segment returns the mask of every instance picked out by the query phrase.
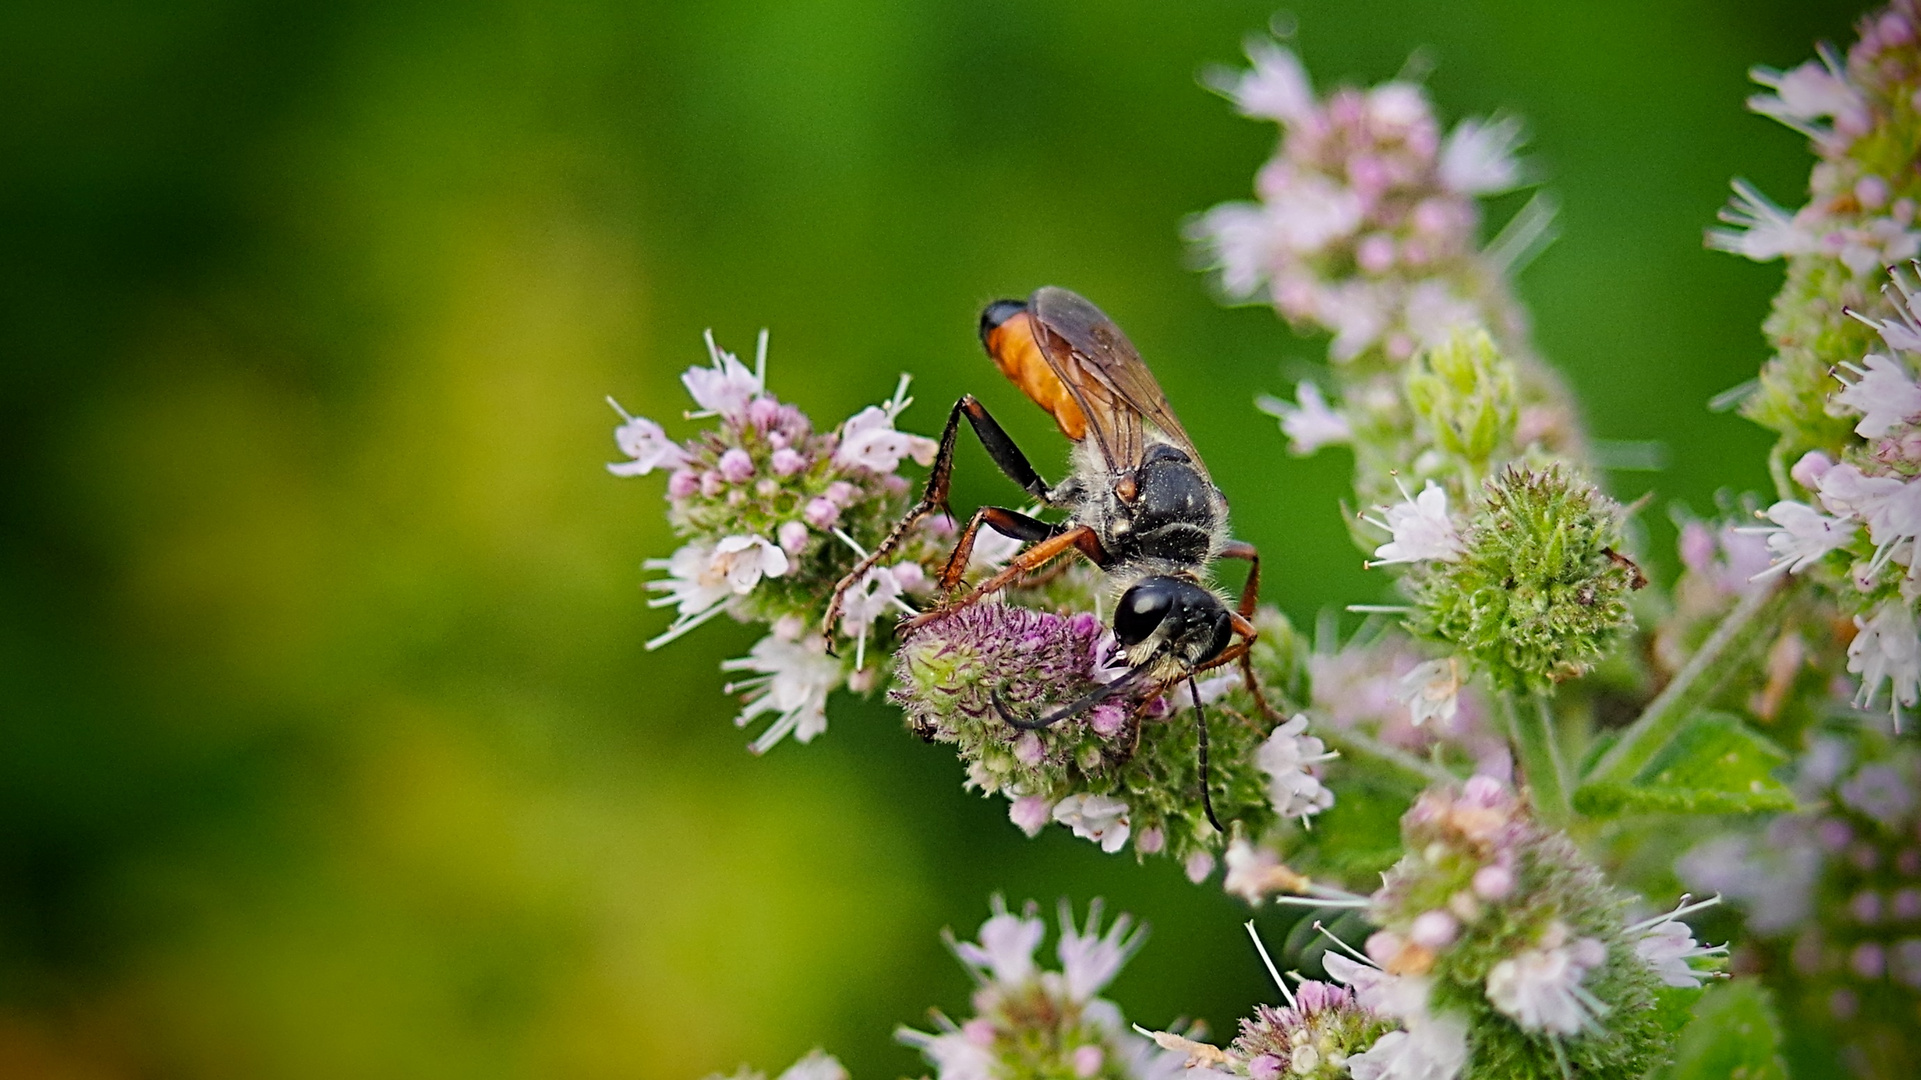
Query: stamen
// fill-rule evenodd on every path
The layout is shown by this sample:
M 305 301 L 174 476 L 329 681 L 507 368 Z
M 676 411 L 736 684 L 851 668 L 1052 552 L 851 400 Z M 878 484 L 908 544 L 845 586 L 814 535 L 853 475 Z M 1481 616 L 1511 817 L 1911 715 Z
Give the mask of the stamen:
M 1355 958 L 1371 967 L 1378 967 L 1373 960 L 1362 953 L 1354 949 L 1336 935 L 1333 934 L 1317 919 L 1312 925 L 1313 929 L 1326 936 L 1343 950 Z
M 609 395 L 605 399 L 608 404 L 627 422 L 632 422 L 635 418 L 627 412 L 616 400 Z
M 1256 929 L 1254 921 L 1250 919 L 1244 925 L 1262 961 L 1271 977 L 1286 999 L 1290 1007 L 1296 1007 L 1296 998 L 1278 971 Z

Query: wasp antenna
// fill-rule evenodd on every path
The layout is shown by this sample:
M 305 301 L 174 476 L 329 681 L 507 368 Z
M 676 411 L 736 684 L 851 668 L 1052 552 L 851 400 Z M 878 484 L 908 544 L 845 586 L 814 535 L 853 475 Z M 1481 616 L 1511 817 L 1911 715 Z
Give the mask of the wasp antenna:
M 1211 802 L 1208 735 L 1205 714 L 1197 684 L 1191 672 L 1188 677 L 1188 685 L 1198 719 L 1198 740 L 1199 774 L 1203 807 L 1208 820 L 1216 830 L 1225 835 L 1227 830 L 1220 821 Z

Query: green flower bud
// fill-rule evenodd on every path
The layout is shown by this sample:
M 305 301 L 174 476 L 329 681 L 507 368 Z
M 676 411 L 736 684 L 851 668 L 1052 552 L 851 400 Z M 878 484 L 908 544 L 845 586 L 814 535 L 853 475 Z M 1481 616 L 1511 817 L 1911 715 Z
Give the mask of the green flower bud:
M 1497 689 L 1544 690 L 1553 682 L 1582 674 L 1607 652 L 1632 625 L 1627 594 L 1645 582 L 1632 562 L 1615 553 L 1619 540 L 1619 505 L 1557 465 L 1538 471 L 1512 465 L 1486 482 L 1463 539 L 1464 549 L 1459 560 L 1430 562 L 1408 579 L 1417 609 L 1409 622 L 1416 633 L 1444 642 L 1480 663 Z
M 1514 436 L 1518 415 L 1516 366 L 1502 355 L 1487 332 L 1478 328 L 1461 332 L 1417 359 L 1407 372 L 1406 396 L 1419 418 L 1431 428 L 1438 448 L 1481 468 L 1496 451 L 1508 445 Z

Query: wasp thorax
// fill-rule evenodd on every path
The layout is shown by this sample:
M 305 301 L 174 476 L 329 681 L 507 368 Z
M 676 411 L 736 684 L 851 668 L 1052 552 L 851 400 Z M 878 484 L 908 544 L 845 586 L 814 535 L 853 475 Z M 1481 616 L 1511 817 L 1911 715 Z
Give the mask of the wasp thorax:
M 1189 580 L 1166 576 L 1153 576 L 1142 579 L 1123 594 L 1114 614 L 1113 630 L 1117 641 L 1124 649 L 1133 649 L 1159 634 L 1161 647 L 1155 651 L 1173 654 L 1190 664 L 1199 664 L 1223 651 L 1231 636 L 1231 617 L 1215 594 Z

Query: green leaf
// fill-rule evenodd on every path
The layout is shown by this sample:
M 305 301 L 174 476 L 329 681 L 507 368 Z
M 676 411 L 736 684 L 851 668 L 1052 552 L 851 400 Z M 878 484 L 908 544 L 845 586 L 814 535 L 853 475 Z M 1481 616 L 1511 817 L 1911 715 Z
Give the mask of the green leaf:
M 1793 794 L 1772 774 L 1789 756 L 1734 715 L 1704 711 L 1690 718 L 1673 739 L 1628 783 L 1593 782 L 1582 786 L 1575 794 L 1576 808 L 1589 815 L 1615 815 L 1627 813 L 1680 813 L 1709 814 L 1783 812 L 1796 808 Z
M 1786 1068 L 1779 1054 L 1780 1035 L 1774 1012 L 1763 989 L 1754 980 L 1736 980 L 1711 987 L 1693 1007 L 1693 1020 L 1681 1033 L 1671 1065 L 1654 1074 L 1654 1080 L 1787 1080 Z

